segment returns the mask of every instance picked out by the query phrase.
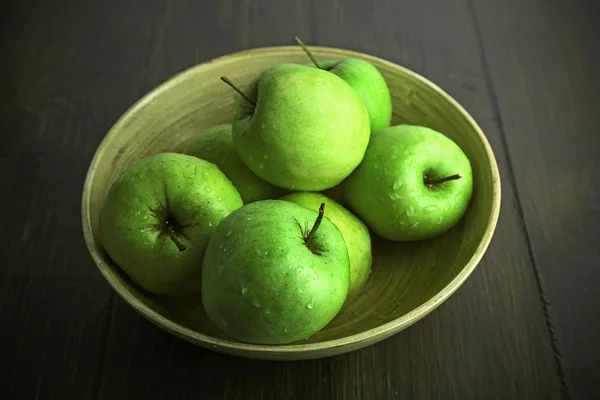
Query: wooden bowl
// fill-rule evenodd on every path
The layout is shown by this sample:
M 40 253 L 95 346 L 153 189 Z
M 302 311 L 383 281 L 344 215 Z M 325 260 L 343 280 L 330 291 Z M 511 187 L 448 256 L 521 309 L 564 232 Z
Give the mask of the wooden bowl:
M 353 57 L 365 59 L 378 67 L 387 80 L 392 95 L 394 124 L 405 123 L 428 126 L 447 135 L 463 149 L 472 163 L 474 178 L 474 193 L 466 215 L 460 223 L 444 236 L 426 242 L 400 243 L 386 241 L 373 235 L 373 271 L 362 294 L 346 305 L 331 323 L 308 340 L 291 345 L 270 346 L 241 343 L 227 338 L 212 325 L 204 312 L 200 295 L 177 299 L 152 295 L 140 289 L 114 264 L 103 250 L 99 237 L 98 226 L 99 214 L 110 185 L 129 165 L 143 158 L 163 151 L 179 151 L 185 143 L 204 129 L 221 123 L 233 121 L 236 94 L 218 78 L 225 75 L 238 84 L 245 85 L 267 68 L 283 62 L 308 63 L 307 57 L 299 47 L 273 47 L 235 53 L 192 67 L 167 81 L 138 101 L 115 124 L 101 143 L 90 165 L 83 190 L 82 213 L 84 236 L 92 257 L 103 275 L 120 296 L 142 315 L 163 329 L 190 342 L 218 351 L 252 358 L 289 360 L 324 357 L 351 351 L 381 341 L 420 320 L 443 302 L 460 286 L 476 267 L 491 240 L 498 218 L 500 203 L 500 182 L 496 161 L 486 137 L 473 119 L 460 105 L 441 89 L 417 74 L 390 62 L 357 52 L 321 47 L 310 47 L 317 60 Z

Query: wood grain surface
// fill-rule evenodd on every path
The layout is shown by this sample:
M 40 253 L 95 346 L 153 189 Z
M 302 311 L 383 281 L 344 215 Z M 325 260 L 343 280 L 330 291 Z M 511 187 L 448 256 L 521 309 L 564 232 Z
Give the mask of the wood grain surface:
M 597 25 L 600 7 L 592 2 L 509 0 L 500 5 L 495 2 L 473 2 L 481 33 L 481 44 L 487 59 L 494 106 L 501 117 L 501 130 L 504 134 L 512 171 L 518 192 L 518 199 L 534 265 L 548 316 L 557 355 L 560 359 L 567 391 L 573 398 L 600 398 L 600 382 L 597 365 L 600 360 L 600 346 L 596 343 L 600 330 L 600 309 L 598 305 L 600 286 L 600 169 L 598 162 L 600 138 L 594 116 L 600 103 L 600 81 L 596 72 L 600 63 L 600 48 L 597 43 L 600 31 Z
M 327 399 L 482 399 L 600 398 L 598 293 L 600 278 L 600 228 L 599 169 L 595 163 L 600 144 L 593 120 L 599 100 L 598 6 L 593 1 L 541 0 L 446 0 L 198 1 L 141 0 L 93 2 L 29 0 L 3 3 L 0 7 L 0 177 L 5 186 L 0 202 L 0 255 L 0 353 L 5 372 L 0 380 L 0 398 L 86 398 Z M 494 148 L 503 179 L 503 203 L 497 231 L 484 260 L 458 292 L 427 318 L 388 340 L 349 354 L 328 359 L 285 363 L 247 360 L 200 349 L 166 334 L 143 319 L 112 293 L 88 256 L 81 233 L 79 207 L 85 170 L 101 138 L 124 110 L 153 86 L 195 63 L 238 50 L 271 45 L 291 44 L 292 37 L 299 34 L 307 43 L 348 48 L 379 56 L 418 71 L 454 96 L 479 122 Z

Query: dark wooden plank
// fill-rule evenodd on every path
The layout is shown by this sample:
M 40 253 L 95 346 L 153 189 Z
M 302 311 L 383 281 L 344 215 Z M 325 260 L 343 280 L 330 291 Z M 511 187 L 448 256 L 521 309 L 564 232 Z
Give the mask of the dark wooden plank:
M 292 44 L 295 35 L 308 38 L 312 38 L 312 11 L 311 2 L 296 0 L 275 1 L 271 0 L 246 1 L 241 3 L 230 0 L 220 1 L 205 1 L 199 2 L 166 0 L 164 12 L 153 28 L 151 36 L 152 47 L 147 60 L 144 90 L 148 91 L 175 74 L 198 63 L 202 62 L 237 51 L 259 47 Z
M 539 0 L 511 0 L 503 2 L 483 1 L 473 2 L 479 22 L 488 69 L 495 88 L 496 103 L 503 122 L 503 127 L 534 258 L 560 356 L 570 397 L 581 399 L 600 398 L 600 371 L 597 367 L 600 356 L 600 347 L 597 343 L 600 332 L 600 310 L 597 303 L 600 290 L 600 254 L 598 247 L 600 236 L 600 169 L 597 164 L 600 153 L 600 139 L 595 118 L 600 100 L 600 78 L 598 74 L 600 51 L 597 40 L 600 36 L 598 3 L 593 1 Z
M 172 336 L 144 320 L 127 305 L 119 301 L 114 311 L 112 327 L 110 331 L 105 373 L 99 394 L 102 399 L 160 398 L 197 399 L 329 399 L 328 369 L 326 363 L 312 361 L 290 362 L 278 362 L 260 361 L 228 356 L 194 346 Z
M 3 3 L 0 47 L 0 175 L 4 188 L 0 201 L 0 219 L 6 228 L 0 231 L 0 253 L 3 259 L 0 275 L 0 338 L 3 367 L 0 398 L 93 398 L 99 385 L 99 367 L 102 361 L 113 293 L 97 271 L 85 247 L 81 232 L 80 202 L 84 176 L 97 145 L 114 120 L 139 94 L 139 72 L 147 46 L 147 32 L 153 16 L 151 2 L 61 2 L 25 1 Z
M 561 398 L 562 392 L 558 370 L 532 264 L 529 255 L 510 169 L 484 73 L 473 19 L 466 1 L 435 1 L 421 2 L 407 1 L 369 1 L 346 3 L 331 1 L 318 3 L 317 44 L 355 49 L 383 57 L 417 71 L 443 87 L 471 112 L 485 131 L 496 153 L 502 177 L 503 197 L 501 216 L 494 239 L 481 264 L 461 289 L 443 306 L 421 322 L 385 342 L 363 350 L 331 360 L 333 398 L 361 398 L 476 399 L 487 398 L 510 399 L 540 399 Z
M 35 399 L 93 398 L 98 382 L 98 366 L 102 358 L 106 328 L 110 311 L 110 292 L 103 285 L 79 278 L 53 278 L 4 278 L 0 284 L 0 320 L 2 325 L 0 355 L 3 365 L 2 383 L 0 387 L 0 397 L 4 399 Z
M 109 332 L 104 370 L 100 391 L 100 398 L 113 399 L 140 397 L 151 398 L 261 399 L 328 399 L 330 395 L 328 360 L 311 360 L 299 362 L 267 362 L 232 357 L 195 347 L 163 332 L 134 313 L 128 305 L 118 299 L 115 303 L 112 327 Z M 148 57 L 143 87 L 148 90 L 180 71 L 202 61 L 243 49 L 291 43 L 295 34 L 311 40 L 311 4 L 300 0 L 264 1 L 241 2 L 232 1 L 194 2 L 167 1 L 165 9 L 152 30 L 151 49 Z M 155 385 L 148 382 L 161 382 Z

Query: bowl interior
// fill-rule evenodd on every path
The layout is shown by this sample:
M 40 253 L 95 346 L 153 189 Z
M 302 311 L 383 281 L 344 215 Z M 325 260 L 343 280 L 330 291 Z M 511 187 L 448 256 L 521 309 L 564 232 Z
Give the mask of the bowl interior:
M 283 62 L 306 63 L 307 59 L 299 48 L 283 47 L 242 52 L 199 65 L 176 76 L 147 95 L 128 111 L 114 126 L 99 147 L 88 173 L 83 200 L 84 232 L 93 257 L 104 275 L 119 294 L 146 317 L 166 329 L 192 342 L 244 355 L 272 358 L 297 353 L 299 358 L 331 354 L 359 347 L 384 338 L 415 322 L 433 309 L 459 286 L 474 268 L 488 244 L 496 221 L 499 204 L 499 187 L 496 164 L 487 141 L 473 120 L 450 98 L 438 88 L 412 72 L 385 61 L 358 53 L 326 48 L 314 48 L 314 55 L 320 60 L 353 57 L 365 58 L 379 68 L 387 80 L 393 99 L 393 124 L 406 123 L 428 126 L 447 135 L 463 149 L 471 161 L 474 175 L 474 192 L 467 214 L 457 226 L 444 236 L 429 241 L 414 243 L 396 243 L 383 240 L 373 235 L 373 271 L 362 294 L 344 308 L 329 325 L 306 341 L 289 346 L 256 346 L 237 343 L 223 336 L 208 320 L 202 308 L 200 295 L 178 299 L 156 296 L 139 289 L 113 264 L 102 248 L 98 233 L 98 220 L 103 201 L 113 181 L 132 163 L 159 152 L 180 150 L 185 143 L 206 128 L 233 120 L 236 94 L 218 78 L 224 75 L 243 86 L 267 68 Z

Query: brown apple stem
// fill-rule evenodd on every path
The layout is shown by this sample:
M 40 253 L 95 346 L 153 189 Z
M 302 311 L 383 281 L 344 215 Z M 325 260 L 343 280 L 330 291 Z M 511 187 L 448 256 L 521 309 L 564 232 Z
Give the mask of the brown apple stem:
M 186 251 L 186 247 L 176 238 L 174 230 L 173 225 L 167 222 L 167 232 L 169 237 L 174 243 L 177 247 L 180 252 Z
M 249 96 L 244 93 L 229 80 L 226 76 L 222 76 L 220 79 L 226 83 L 238 93 L 245 99 L 249 102 L 255 106 L 256 106 L 256 102 L 249 97 Z
M 424 182 L 427 186 L 431 186 L 444 183 L 446 182 L 460 179 L 462 177 L 458 174 L 453 174 L 455 175 L 448 176 L 444 178 L 438 179 L 431 179 L 425 175 Z
M 294 39 L 296 42 L 304 51 L 312 61 L 315 65 L 317 68 L 321 69 L 321 68 L 314 57 L 313 57 L 311 53 L 308 49 L 307 47 L 298 36 L 295 36 Z
M 321 223 L 324 216 L 325 208 L 325 203 L 321 203 L 318 214 L 317 218 L 311 230 L 307 236 L 305 240 L 306 244 L 310 244 L 310 242 L 315 233 L 319 227 Z

